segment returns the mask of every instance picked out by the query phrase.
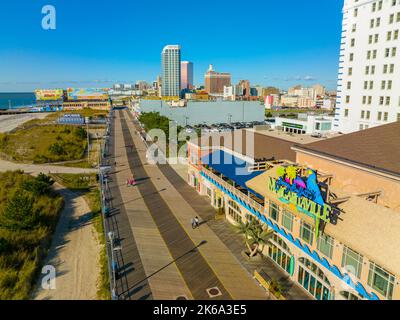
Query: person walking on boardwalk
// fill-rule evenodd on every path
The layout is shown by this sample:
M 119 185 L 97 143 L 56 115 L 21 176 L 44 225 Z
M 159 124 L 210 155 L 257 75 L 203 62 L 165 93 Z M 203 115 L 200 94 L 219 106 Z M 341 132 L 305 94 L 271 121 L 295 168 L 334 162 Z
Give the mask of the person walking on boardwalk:
M 199 219 L 197 215 L 194 220 L 195 220 L 195 226 L 198 228 L 200 226 L 199 221 Z
M 191 219 L 192 229 L 195 229 L 196 227 L 196 222 L 194 218 Z

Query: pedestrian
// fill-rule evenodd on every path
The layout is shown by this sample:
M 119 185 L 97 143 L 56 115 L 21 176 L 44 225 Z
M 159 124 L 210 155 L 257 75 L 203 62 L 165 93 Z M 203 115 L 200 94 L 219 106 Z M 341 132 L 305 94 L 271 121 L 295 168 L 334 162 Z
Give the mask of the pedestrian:
M 197 228 L 198 227 L 200 226 L 199 221 L 199 219 L 197 215 L 194 220 L 195 220 L 195 224 Z
M 128 177 L 126 184 L 128 187 L 130 185 L 130 181 Z
M 194 218 L 191 219 L 192 229 L 195 229 L 196 227 L 196 222 Z

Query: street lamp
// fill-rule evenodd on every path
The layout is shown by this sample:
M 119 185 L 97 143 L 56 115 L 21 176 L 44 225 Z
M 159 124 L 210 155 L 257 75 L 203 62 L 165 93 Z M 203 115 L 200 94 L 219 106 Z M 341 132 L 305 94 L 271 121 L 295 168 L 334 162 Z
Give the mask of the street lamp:
M 86 124 L 87 130 L 87 134 L 88 150 L 88 165 L 90 162 L 90 144 L 89 129 L 89 124 L 87 120 Z
M 114 253 L 114 252 L 123 250 L 122 249 L 121 245 L 114 247 L 115 236 L 114 232 L 110 231 L 109 233 L 108 231 L 108 235 L 110 242 L 111 249 L 112 261 L 111 265 L 113 274 L 113 279 L 112 298 L 114 300 L 118 300 L 118 296 L 116 293 L 116 274 L 117 264 L 115 260 Z

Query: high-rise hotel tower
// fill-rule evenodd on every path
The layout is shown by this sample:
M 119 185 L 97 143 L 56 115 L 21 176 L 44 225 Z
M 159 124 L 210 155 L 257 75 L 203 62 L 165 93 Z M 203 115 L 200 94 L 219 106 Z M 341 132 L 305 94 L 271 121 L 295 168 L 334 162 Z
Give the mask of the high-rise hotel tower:
M 400 120 L 400 41 L 399 37 L 400 23 L 400 0 L 345 0 L 343 12 L 343 27 L 341 41 L 337 107 L 335 119 L 335 130 L 344 133 L 348 133 Z
M 194 74 L 193 69 L 193 63 L 188 61 L 182 61 L 181 64 L 181 88 L 182 90 L 187 89 L 192 89 L 193 87 L 193 78 Z
M 180 93 L 181 81 L 181 47 L 178 45 L 167 45 L 162 51 L 162 96 L 169 97 L 179 97 Z

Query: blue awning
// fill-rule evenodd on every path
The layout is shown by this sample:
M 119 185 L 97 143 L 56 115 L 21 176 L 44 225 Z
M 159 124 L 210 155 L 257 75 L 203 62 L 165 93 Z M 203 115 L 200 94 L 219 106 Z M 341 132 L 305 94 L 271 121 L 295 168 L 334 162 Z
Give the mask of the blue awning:
M 221 150 L 217 150 L 202 158 L 201 160 L 203 165 L 207 165 L 220 173 L 224 176 L 235 182 L 238 185 L 247 190 L 248 190 L 259 198 L 263 200 L 265 198 L 258 194 L 246 186 L 246 182 L 254 178 L 263 173 L 262 171 L 250 172 L 249 169 L 252 165 L 249 163 L 227 152 Z

